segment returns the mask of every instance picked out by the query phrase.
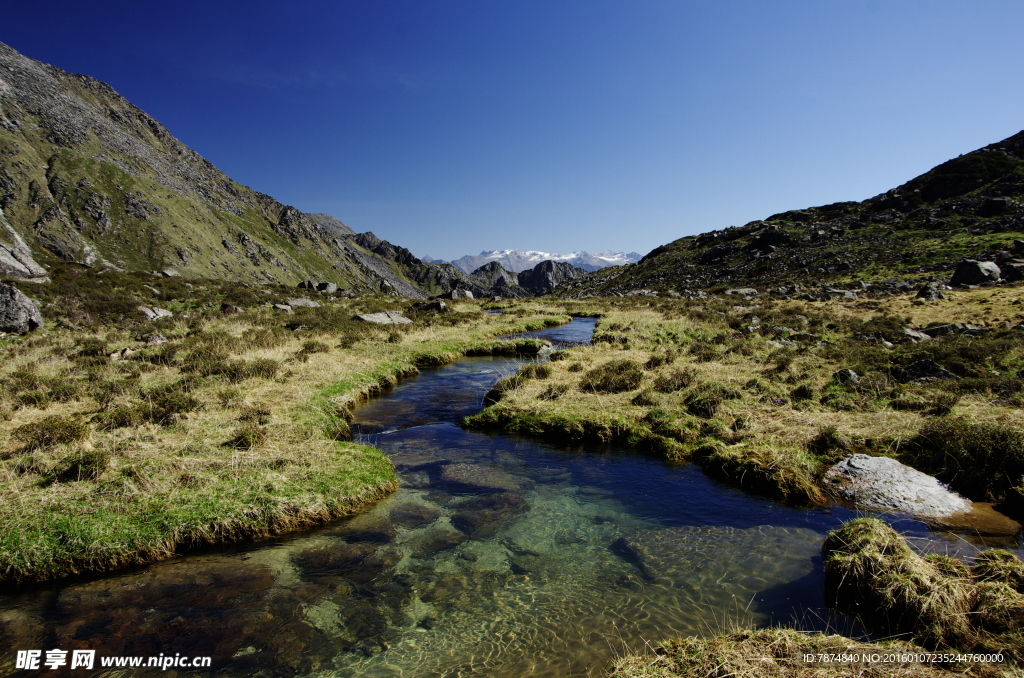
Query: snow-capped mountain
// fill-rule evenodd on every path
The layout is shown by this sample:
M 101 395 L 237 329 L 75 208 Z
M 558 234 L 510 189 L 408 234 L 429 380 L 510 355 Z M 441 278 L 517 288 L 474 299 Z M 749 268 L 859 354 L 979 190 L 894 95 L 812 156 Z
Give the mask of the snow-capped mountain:
M 584 251 L 574 252 L 568 254 L 550 253 L 539 251 L 523 251 L 516 249 L 484 251 L 477 255 L 467 255 L 449 262 L 439 260 L 423 259 L 435 263 L 451 263 L 467 274 L 492 261 L 497 261 L 506 270 L 518 273 L 532 268 L 542 261 L 548 260 L 567 263 L 588 271 L 592 271 L 609 266 L 637 263 L 643 255 L 634 252 L 626 253 L 607 250 L 596 254 L 590 254 Z

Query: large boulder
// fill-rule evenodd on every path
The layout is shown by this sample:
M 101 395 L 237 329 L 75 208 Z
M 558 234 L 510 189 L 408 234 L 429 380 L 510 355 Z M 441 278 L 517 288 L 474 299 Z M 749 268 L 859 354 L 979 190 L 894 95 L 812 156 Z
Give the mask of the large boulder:
M 950 281 L 950 286 L 978 285 L 988 282 L 997 282 L 1001 276 L 1000 268 L 993 262 L 986 262 L 969 259 L 964 259 L 958 265 Z
M 384 312 L 356 315 L 354 319 L 375 324 L 408 324 L 413 321 L 398 312 L 392 311 L 386 311 Z
M 14 286 L 0 283 L 0 331 L 9 332 L 20 332 L 36 330 L 43 327 L 43 320 L 38 305 Z
M 889 512 L 904 513 L 924 518 L 942 518 L 972 510 L 971 503 L 946 487 L 936 479 L 888 457 L 874 457 L 863 454 L 854 454 L 831 467 L 825 474 L 826 485 L 832 493 L 860 508 Z
M 299 298 L 293 298 L 287 299 L 285 303 L 293 308 L 300 307 L 318 308 L 321 305 L 317 302 L 312 300 L 307 297 L 301 297 Z

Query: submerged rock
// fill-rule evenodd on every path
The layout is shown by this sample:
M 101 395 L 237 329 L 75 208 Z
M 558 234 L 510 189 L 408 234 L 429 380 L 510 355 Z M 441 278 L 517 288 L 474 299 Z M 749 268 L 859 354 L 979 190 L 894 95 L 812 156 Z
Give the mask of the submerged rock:
M 440 470 L 439 479 L 442 483 L 455 486 L 455 489 L 489 488 L 505 490 L 517 490 L 521 487 L 519 481 L 512 475 L 502 470 L 486 466 L 459 462 L 446 465 Z
M 438 509 L 425 505 L 410 502 L 394 508 L 391 513 L 391 519 L 397 525 L 409 528 L 418 528 L 426 525 L 440 517 L 441 513 Z
M 828 488 L 835 496 L 867 509 L 911 514 L 923 518 L 942 518 L 972 510 L 972 503 L 952 491 L 936 479 L 888 457 L 874 457 L 863 454 L 856 454 L 837 463 L 826 472 L 824 478 Z

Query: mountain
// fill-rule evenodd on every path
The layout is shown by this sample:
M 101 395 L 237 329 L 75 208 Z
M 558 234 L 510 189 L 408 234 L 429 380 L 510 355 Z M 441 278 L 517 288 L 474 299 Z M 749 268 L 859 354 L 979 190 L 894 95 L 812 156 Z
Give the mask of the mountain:
M 236 182 L 171 135 L 165 127 L 98 80 L 35 61 L 0 42 L 0 276 L 41 280 L 47 266 L 59 261 L 137 271 L 174 270 L 185 276 L 294 284 L 307 279 L 332 282 L 359 291 L 383 291 L 419 298 L 448 290 L 465 277 L 452 267 L 435 271 L 409 253 L 369 234 L 358 235 L 331 215 L 305 213 Z
M 890 191 L 861 202 L 844 202 L 781 213 L 744 225 L 681 238 L 653 250 L 636 264 L 600 270 L 564 284 L 559 291 L 570 296 L 637 293 L 646 290 L 660 292 L 743 287 L 771 288 L 784 293 L 806 285 L 827 289 L 889 279 L 946 281 L 963 258 L 994 262 L 1003 267 L 1003 279 L 1013 280 L 1024 275 L 1013 255 L 1024 255 L 1024 242 L 1014 242 L 1024 236 L 1024 131 L 1002 141 L 948 161 Z
M 516 249 L 484 251 L 477 255 L 466 255 L 449 263 L 466 273 L 471 273 L 487 263 L 498 262 L 505 270 L 518 273 L 534 267 L 542 261 L 562 262 L 587 271 L 594 271 L 605 267 L 621 265 L 638 262 L 641 257 L 638 253 L 616 253 L 609 250 L 593 255 L 583 251 L 566 254 L 548 253 L 540 251 L 523 251 Z M 445 263 L 439 260 L 431 260 L 435 263 Z

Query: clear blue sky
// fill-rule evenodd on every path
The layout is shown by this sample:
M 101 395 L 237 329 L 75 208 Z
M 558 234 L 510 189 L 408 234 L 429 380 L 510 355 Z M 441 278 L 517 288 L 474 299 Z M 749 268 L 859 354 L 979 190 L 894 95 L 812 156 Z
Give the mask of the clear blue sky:
M 1024 129 L 1024 4 L 1020 0 L 672 1 L 547 0 L 227 2 L 8 2 L 0 39 L 33 58 L 104 80 L 236 180 L 306 211 L 331 213 L 358 231 L 369 231 L 421 254 L 450 258 L 494 248 L 645 251 L 684 235 L 745 223 L 784 210 L 877 195 L 950 158 Z

